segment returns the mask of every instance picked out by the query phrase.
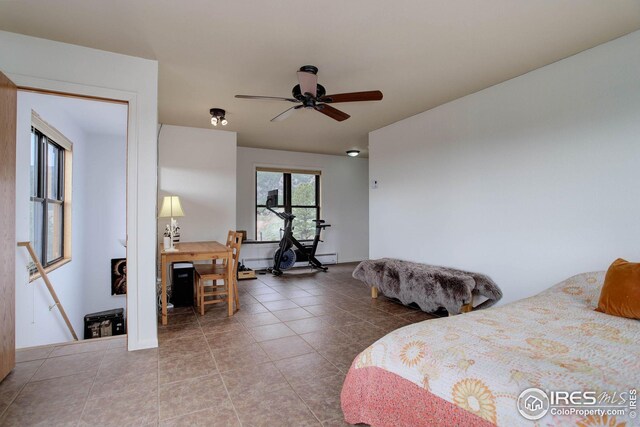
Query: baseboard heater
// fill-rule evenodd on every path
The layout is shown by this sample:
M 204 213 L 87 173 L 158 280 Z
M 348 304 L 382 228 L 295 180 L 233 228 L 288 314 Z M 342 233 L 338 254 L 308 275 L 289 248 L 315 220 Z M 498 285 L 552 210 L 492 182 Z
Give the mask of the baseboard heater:
M 272 267 L 274 262 L 272 257 L 267 258 L 246 258 L 242 259 L 242 263 L 246 266 L 254 270 L 263 270 L 267 268 Z M 338 263 L 338 257 L 337 253 L 328 253 L 326 254 L 316 254 L 316 258 L 321 262 L 326 265 L 333 265 Z M 308 266 L 308 262 L 296 262 L 293 267 L 304 267 Z

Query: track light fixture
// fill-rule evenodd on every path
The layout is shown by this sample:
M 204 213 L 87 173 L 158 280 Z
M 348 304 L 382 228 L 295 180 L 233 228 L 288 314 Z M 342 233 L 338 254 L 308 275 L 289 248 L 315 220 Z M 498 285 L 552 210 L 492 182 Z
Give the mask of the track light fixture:
M 226 113 L 224 109 L 216 108 L 212 108 L 210 109 L 211 119 L 211 123 L 213 126 L 217 126 L 219 124 L 226 126 L 228 123 L 227 118 L 226 120 L 225 115 Z
M 346 154 L 351 157 L 355 157 L 359 155 L 360 151 L 358 150 L 350 150 L 346 151 Z

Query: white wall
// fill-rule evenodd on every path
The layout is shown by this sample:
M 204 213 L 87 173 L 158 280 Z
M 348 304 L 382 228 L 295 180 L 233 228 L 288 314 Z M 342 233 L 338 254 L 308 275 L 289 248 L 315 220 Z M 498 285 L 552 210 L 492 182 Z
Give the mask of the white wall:
M 18 92 L 16 170 L 16 234 L 19 241 L 29 241 L 29 206 L 31 111 L 37 112 L 42 119 L 57 129 L 73 143 L 71 232 L 72 236 L 72 260 L 49 274 L 50 279 L 80 339 L 83 339 L 83 319 L 85 314 L 109 309 L 126 307 L 126 296 L 111 296 L 110 258 L 125 257 L 125 249 L 118 240 L 125 238 L 126 186 L 126 106 L 107 104 L 104 113 L 122 115 L 122 122 L 121 136 L 86 134 L 86 122 L 78 121 L 79 110 L 94 102 L 27 92 Z M 48 311 L 53 302 L 41 278 L 30 283 L 25 264 L 20 264 L 17 272 L 16 295 L 16 347 L 21 348 L 70 341 L 72 337 L 57 310 Z
M 370 133 L 370 179 L 378 180 L 380 188 L 370 191 L 370 257 L 375 258 L 388 256 L 463 268 L 489 274 L 504 291 L 504 303 L 533 294 L 576 273 L 605 269 L 616 257 L 640 260 L 640 31 Z
M 171 195 L 179 195 L 185 216 L 177 219 L 180 227 L 181 241 L 201 241 L 214 240 L 225 242 L 228 230 L 236 228 L 236 132 L 163 125 L 159 136 L 158 197 L 160 205 L 164 196 Z M 162 239 L 164 228 L 171 221 L 167 218 L 159 218 L 158 223 L 158 243 Z
M 156 261 L 156 244 L 157 146 L 157 62 L 113 53 L 0 31 L 0 70 L 20 86 L 128 101 L 129 106 L 127 149 L 127 225 L 128 293 L 127 297 L 128 315 L 128 344 L 130 350 L 157 346 Z M 26 260 L 24 254 L 19 251 L 16 260 L 16 283 L 19 283 L 19 273 Z
M 368 196 L 367 185 L 368 163 L 367 159 L 342 156 L 326 155 L 239 147 L 237 167 L 237 228 L 246 230 L 249 239 L 255 239 L 255 171 L 257 166 L 294 168 L 298 169 L 321 170 L 321 217 L 331 225 L 323 234 L 324 243 L 321 243 L 317 253 L 338 253 L 338 262 L 360 261 L 368 258 Z M 256 244 L 243 246 L 242 258 L 271 257 L 277 245 Z
M 84 253 L 83 272 L 81 285 L 84 289 L 83 306 L 84 314 L 119 308 L 126 308 L 126 295 L 111 295 L 111 259 L 126 257 L 126 250 L 120 241 L 126 239 L 126 138 L 120 136 L 87 134 L 85 148 L 79 157 L 74 158 L 74 206 L 78 201 L 81 205 L 80 212 L 82 227 L 81 245 L 75 247 L 76 251 Z

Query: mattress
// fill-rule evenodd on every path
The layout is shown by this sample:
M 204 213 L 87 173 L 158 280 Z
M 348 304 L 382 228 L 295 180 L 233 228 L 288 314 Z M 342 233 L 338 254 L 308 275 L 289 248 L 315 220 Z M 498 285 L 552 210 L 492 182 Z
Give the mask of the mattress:
M 356 357 L 345 380 L 341 397 L 346 421 L 353 424 L 364 423 L 376 426 L 461 426 L 513 426 L 524 425 L 555 426 L 631 426 L 640 424 L 629 409 L 629 398 L 640 385 L 640 321 L 607 315 L 595 311 L 604 276 L 603 271 L 574 276 L 535 296 L 507 305 L 448 318 L 429 320 L 395 330 L 373 344 Z M 605 392 L 626 399 L 625 414 L 548 413 L 538 420 L 529 421 L 519 413 L 517 403 L 520 393 L 532 386 L 547 391 L 593 391 L 599 398 Z

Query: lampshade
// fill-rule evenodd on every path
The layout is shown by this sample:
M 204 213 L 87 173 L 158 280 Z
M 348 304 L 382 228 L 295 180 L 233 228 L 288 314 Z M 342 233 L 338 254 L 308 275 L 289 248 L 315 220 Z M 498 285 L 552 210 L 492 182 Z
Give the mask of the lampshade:
M 159 217 L 180 217 L 184 216 L 184 212 L 181 206 L 180 200 L 178 196 L 165 196 L 161 207 Z

